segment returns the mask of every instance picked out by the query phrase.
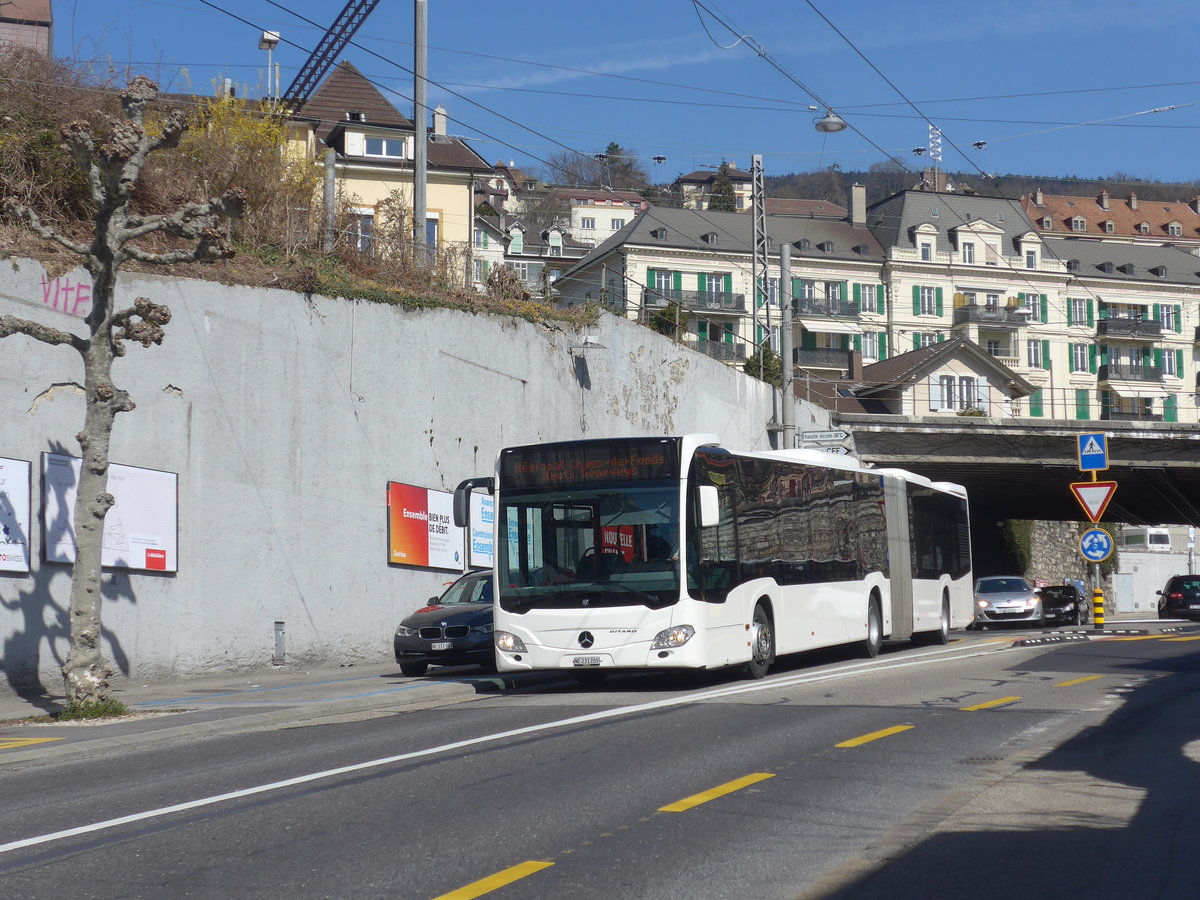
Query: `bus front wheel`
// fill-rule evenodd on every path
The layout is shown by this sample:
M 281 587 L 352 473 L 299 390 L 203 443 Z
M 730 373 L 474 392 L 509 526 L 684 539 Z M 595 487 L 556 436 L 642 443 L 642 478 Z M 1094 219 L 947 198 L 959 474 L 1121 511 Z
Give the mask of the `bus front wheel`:
M 882 643 L 882 617 L 879 600 L 873 595 L 869 601 L 867 625 L 867 634 L 861 645 L 863 655 L 869 658 L 875 658 L 880 651 Z
M 750 633 L 751 658 L 745 667 L 745 673 L 749 678 L 758 679 L 764 678 L 775 659 L 775 643 L 772 622 L 762 604 L 757 604 L 754 610 Z

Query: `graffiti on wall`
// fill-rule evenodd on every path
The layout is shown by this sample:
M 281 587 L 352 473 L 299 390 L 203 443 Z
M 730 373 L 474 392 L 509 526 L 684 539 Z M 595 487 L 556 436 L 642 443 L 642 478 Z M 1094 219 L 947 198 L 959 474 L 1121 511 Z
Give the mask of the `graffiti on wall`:
M 92 284 L 66 276 L 51 279 L 43 275 L 41 281 L 43 306 L 80 318 L 85 318 L 91 310 L 91 294 Z

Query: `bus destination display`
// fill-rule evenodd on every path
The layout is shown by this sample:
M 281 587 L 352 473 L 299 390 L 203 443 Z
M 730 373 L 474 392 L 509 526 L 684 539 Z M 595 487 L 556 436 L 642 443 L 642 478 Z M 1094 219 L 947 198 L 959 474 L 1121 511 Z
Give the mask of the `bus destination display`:
M 616 482 L 646 482 L 678 477 L 678 446 L 673 440 L 578 443 L 534 446 L 505 450 L 502 455 L 500 472 L 501 484 L 505 489 L 594 484 Z

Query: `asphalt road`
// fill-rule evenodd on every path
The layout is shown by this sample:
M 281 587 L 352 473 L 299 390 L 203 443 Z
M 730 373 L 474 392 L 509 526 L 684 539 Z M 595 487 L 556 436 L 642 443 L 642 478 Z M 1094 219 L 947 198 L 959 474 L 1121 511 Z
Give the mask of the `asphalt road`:
M 796 658 L 759 683 L 712 675 L 698 677 L 624 676 L 597 690 L 546 681 L 471 702 L 338 723 L 215 736 L 122 750 L 98 741 L 91 757 L 0 772 L 0 897 L 226 897 L 553 898 L 1026 897 L 1030 896 L 1195 897 L 1182 827 L 1195 834 L 1196 761 L 1200 761 L 1197 642 L 1185 634 L 1016 648 L 989 632 L 941 648 L 893 649 L 871 662 L 831 652 Z

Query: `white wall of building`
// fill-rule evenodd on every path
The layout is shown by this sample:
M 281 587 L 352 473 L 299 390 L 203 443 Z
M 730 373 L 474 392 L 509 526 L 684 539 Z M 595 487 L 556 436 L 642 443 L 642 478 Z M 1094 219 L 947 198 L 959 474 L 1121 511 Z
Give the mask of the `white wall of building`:
M 270 664 L 277 620 L 285 623 L 288 663 L 386 661 L 395 624 L 453 577 L 452 572 L 390 567 L 386 555 L 385 483 L 397 481 L 448 491 L 465 477 L 489 474 L 501 446 L 542 440 L 714 431 L 732 448 L 767 449 L 773 394 L 766 385 L 618 317 L 607 314 L 592 332 L 604 349 L 572 350 L 581 337 L 559 327 L 440 309 L 415 310 L 181 279 L 137 275 L 120 280 L 122 306 L 143 295 L 168 305 L 174 314 L 162 347 L 131 346 L 115 367 L 116 384 L 130 392 L 138 408 L 117 418 L 111 461 L 179 473 L 179 572 L 173 575 L 110 570 L 105 576 L 104 651 L 124 671 L 137 677 L 230 670 Z M 70 568 L 41 561 L 39 456 L 45 450 L 80 455 L 75 436 L 82 424 L 81 365 L 75 352 L 17 335 L 0 340 L 0 456 L 33 462 L 32 573 L 0 573 L 0 665 L 9 680 L 54 682 L 66 649 Z M 81 269 L 52 279 L 33 261 L 0 262 L 0 311 L 82 333 L 90 281 Z M 825 411 L 805 405 L 797 408 L 797 428 L 828 428 Z

